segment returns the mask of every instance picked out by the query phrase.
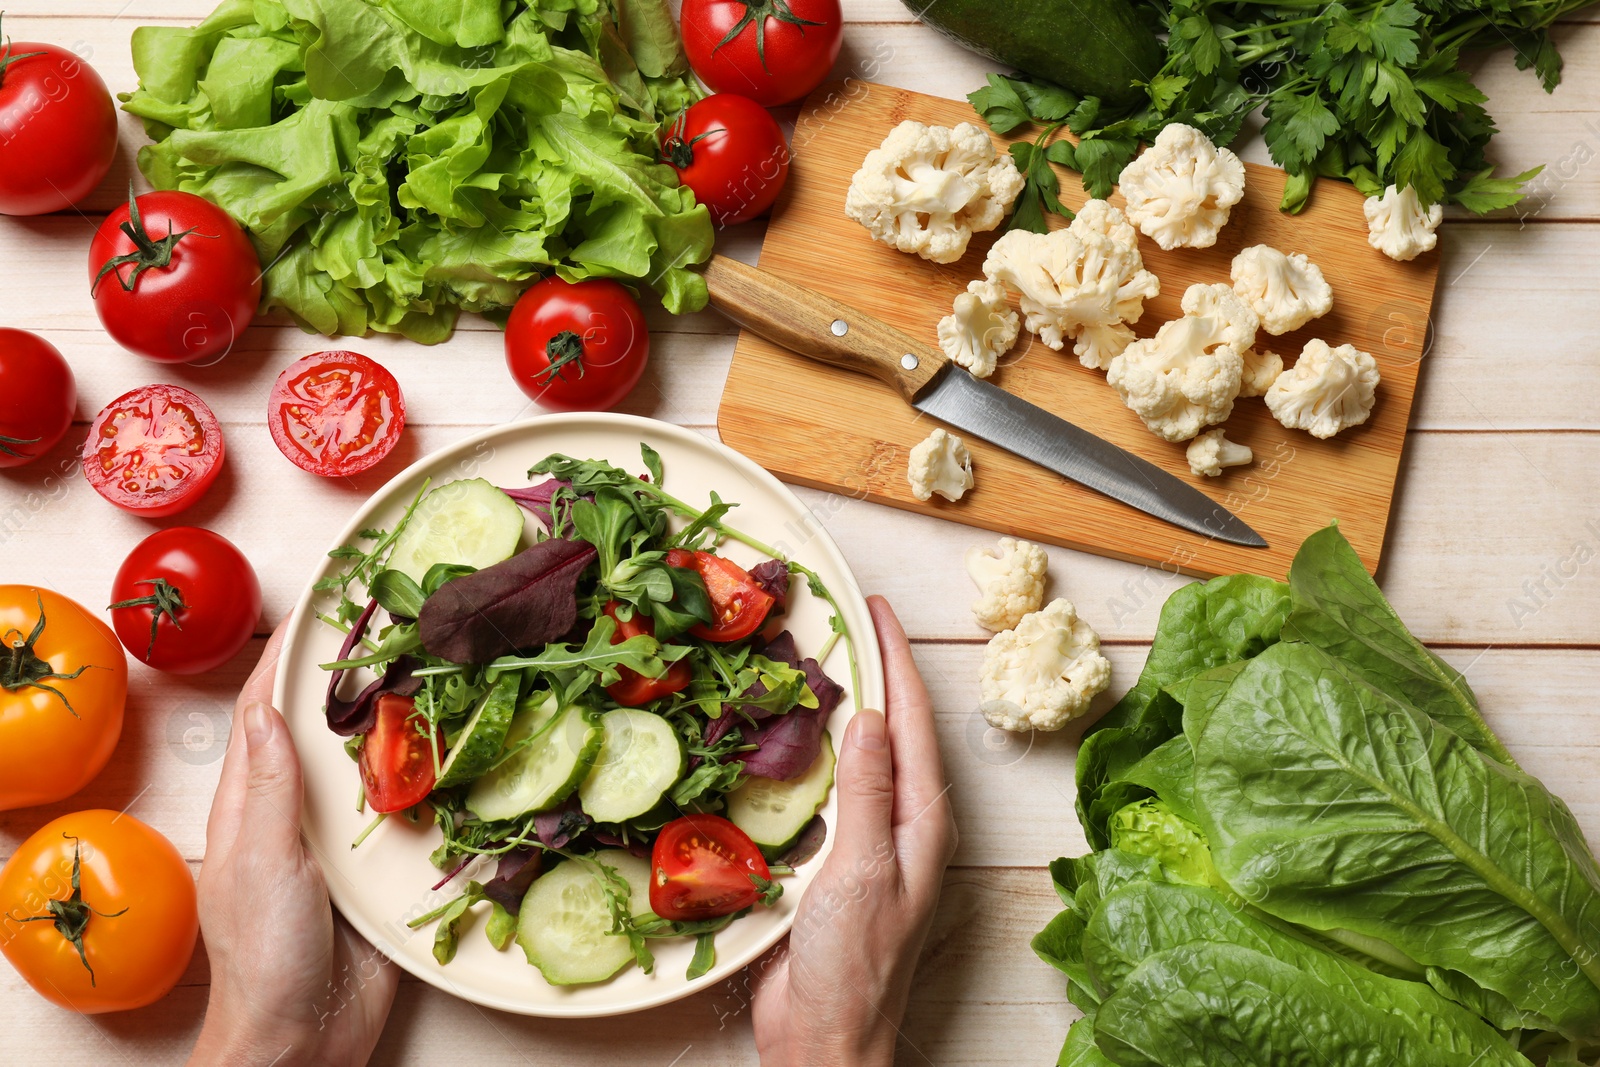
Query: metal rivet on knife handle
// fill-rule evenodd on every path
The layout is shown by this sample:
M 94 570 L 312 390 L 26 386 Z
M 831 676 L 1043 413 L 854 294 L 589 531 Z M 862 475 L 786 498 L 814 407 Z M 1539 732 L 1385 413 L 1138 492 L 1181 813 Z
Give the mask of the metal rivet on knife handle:
M 900 362 L 901 366 L 908 371 L 917 369 L 919 365 L 919 361 L 918 357 L 911 353 L 906 353 L 901 356 Z
M 833 335 L 843 337 L 848 333 L 849 327 L 848 323 L 842 319 L 835 319 L 831 324 L 830 328 Z

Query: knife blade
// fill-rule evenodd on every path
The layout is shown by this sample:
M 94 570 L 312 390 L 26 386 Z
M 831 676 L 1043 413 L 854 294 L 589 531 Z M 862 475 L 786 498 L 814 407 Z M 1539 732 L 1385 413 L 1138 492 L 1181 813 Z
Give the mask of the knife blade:
M 913 408 L 1168 523 L 1211 538 L 1247 547 L 1267 547 L 1267 542 L 1237 516 L 1179 478 L 1101 438 L 950 364 L 941 352 L 924 345 L 860 311 L 748 265 L 715 255 L 703 270 L 713 306 L 741 326 L 808 358 L 874 376 L 898 389 Z

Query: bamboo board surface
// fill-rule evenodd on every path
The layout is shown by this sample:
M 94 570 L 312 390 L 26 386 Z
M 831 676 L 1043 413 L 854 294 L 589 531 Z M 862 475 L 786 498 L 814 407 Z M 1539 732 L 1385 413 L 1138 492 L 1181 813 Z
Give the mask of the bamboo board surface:
M 1280 577 L 1305 536 L 1336 519 L 1371 571 L 1379 564 L 1424 347 L 1438 268 L 1437 251 L 1401 264 L 1368 247 L 1361 195 L 1344 182 L 1320 181 L 1309 206 L 1297 217 L 1277 211 L 1285 175 L 1276 168 L 1247 163 L 1246 190 L 1214 248 L 1163 251 L 1141 236 L 1141 253 L 1162 286 L 1134 330 L 1145 337 L 1179 314 L 1183 291 L 1194 282 L 1228 282 L 1231 259 L 1242 248 L 1261 243 L 1311 256 L 1335 291 L 1331 313 L 1282 338 L 1260 332 L 1257 343 L 1281 354 L 1288 366 L 1312 336 L 1373 353 L 1384 379 L 1369 423 L 1325 442 L 1278 425 L 1259 399 L 1240 400 L 1226 424 L 1229 439 L 1251 446 L 1257 461 L 1211 480 L 1190 474 L 1182 445 L 1153 436 L 1104 381 L 1104 372 L 1082 368 L 1071 351 L 1052 352 L 1025 330 L 991 381 L 1191 481 L 1248 523 L 1270 543 L 1266 550 L 1228 545 L 1177 529 L 966 434 L 978 483 L 959 503 L 916 501 L 904 476 L 908 453 L 935 425 L 876 381 L 813 362 L 748 333 L 740 336 L 719 414 L 721 438 L 787 480 L 1032 539 L 1205 575 L 1247 570 Z M 864 155 L 903 119 L 950 126 L 977 118 L 968 104 L 867 82 L 849 81 L 822 87 L 805 103 L 796 128 L 788 187 L 771 219 L 760 267 L 849 304 L 936 346 L 935 325 L 969 281 L 982 276 L 982 262 L 996 234 L 976 234 L 964 259 L 936 265 L 872 240 L 865 229 L 842 214 L 846 190 Z M 1060 169 L 1063 204 L 1076 208 L 1087 198 L 1076 175 Z M 1002 150 L 1014 138 L 995 137 Z

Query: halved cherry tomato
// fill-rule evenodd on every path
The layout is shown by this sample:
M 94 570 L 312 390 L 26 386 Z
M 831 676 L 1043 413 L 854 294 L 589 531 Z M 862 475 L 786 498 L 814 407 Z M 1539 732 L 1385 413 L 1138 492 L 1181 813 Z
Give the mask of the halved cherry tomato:
M 774 597 L 762 589 L 743 568 L 730 560 L 707 552 L 675 549 L 667 554 L 665 561 L 669 566 L 695 570 L 703 579 L 712 604 L 713 620 L 711 624 L 697 623 L 690 628 L 690 633 L 705 640 L 716 642 L 733 642 L 749 636 L 761 627 L 775 601 Z
M 262 592 L 252 565 L 230 541 L 208 530 L 191 527 L 176 527 L 156 532 L 136 546 L 119 569 L 114 583 L 110 610 L 117 635 L 126 649 L 148 666 L 174 674 L 189 675 L 208 672 L 232 659 L 252 637 L 262 609 Z
M 405 406 L 400 387 L 391 373 L 368 357 L 349 351 L 330 351 L 310 355 L 289 366 L 276 381 L 269 397 L 268 423 L 273 440 L 284 455 L 302 469 L 322 477 L 343 477 L 363 472 L 383 460 L 395 448 L 405 424 Z
M 385 694 L 379 698 L 374 726 L 364 737 L 359 760 L 359 766 L 368 806 L 379 814 L 402 811 L 419 803 L 433 790 L 437 775 L 436 768 L 443 758 L 442 738 L 437 739 L 437 753 L 431 751 L 427 736 L 418 729 L 425 724 L 412 717 L 415 705 L 413 698 Z
M 671 664 L 665 674 L 659 678 L 649 678 L 629 668 L 619 667 L 620 680 L 605 688 L 607 693 L 621 705 L 638 707 L 686 688 L 692 679 L 692 669 L 685 659 Z M 614 645 L 640 634 L 654 635 L 653 620 L 636 610 L 627 622 L 620 619 L 618 613 L 619 601 L 609 601 L 603 611 L 618 624 L 612 639 Z
M 674 820 L 663 827 L 653 846 L 649 898 L 652 911 L 664 920 L 689 921 L 720 917 L 748 908 L 766 896 L 771 872 L 757 845 L 740 828 L 725 818 L 713 815 L 693 815 Z
M 207 405 L 195 394 L 177 386 L 157 384 L 132 390 L 105 407 L 93 422 L 84 447 L 83 470 L 92 487 L 114 505 L 149 519 L 174 515 L 198 501 L 216 479 L 222 467 L 225 453 L 221 426 Z

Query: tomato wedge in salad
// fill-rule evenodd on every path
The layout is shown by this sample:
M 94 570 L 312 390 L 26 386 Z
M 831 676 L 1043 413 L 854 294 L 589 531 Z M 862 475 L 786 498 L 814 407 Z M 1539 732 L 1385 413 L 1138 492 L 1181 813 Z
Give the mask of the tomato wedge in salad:
M 725 818 L 713 815 L 689 815 L 666 824 L 653 845 L 649 894 L 651 909 L 660 918 L 676 921 L 692 921 L 721 917 L 748 908 L 767 896 L 772 874 L 758 847 L 744 831 Z
M 415 705 L 414 699 L 386 693 L 378 699 L 375 724 L 364 737 L 359 760 L 359 768 L 369 808 L 381 814 L 402 811 L 423 801 L 434 788 L 438 766 L 443 758 L 442 738 L 437 743 L 437 751 L 430 751 L 429 741 L 412 718 Z
M 638 707 L 686 688 L 692 679 L 692 670 L 687 660 L 680 660 L 671 664 L 665 674 L 658 678 L 649 678 L 629 668 L 619 666 L 620 681 L 606 687 L 607 694 L 620 705 Z M 618 617 L 620 602 L 612 600 L 605 605 L 604 613 L 618 624 L 611 644 L 618 644 L 634 636 L 654 634 L 654 621 L 636 610 L 626 622 Z
M 759 586 L 747 571 L 732 561 L 708 552 L 674 549 L 665 556 L 667 565 L 696 571 L 704 582 L 712 604 L 713 620 L 710 624 L 698 623 L 690 628 L 690 633 L 705 640 L 722 643 L 740 640 L 751 635 L 762 626 L 776 599 Z
M 342 477 L 364 472 L 383 460 L 396 446 L 405 424 L 405 405 L 398 382 L 388 370 L 366 356 L 347 351 L 328 351 L 307 356 L 293 364 L 278 377 L 269 397 L 268 420 L 271 434 L 280 451 L 300 468 L 323 477 Z
M 224 461 L 224 443 L 220 424 L 207 405 L 195 394 L 178 386 L 156 384 L 135 389 L 108 404 L 94 420 L 84 446 L 83 467 L 86 478 L 99 494 L 118 507 L 151 519 L 173 515 L 196 503 L 217 478 Z

